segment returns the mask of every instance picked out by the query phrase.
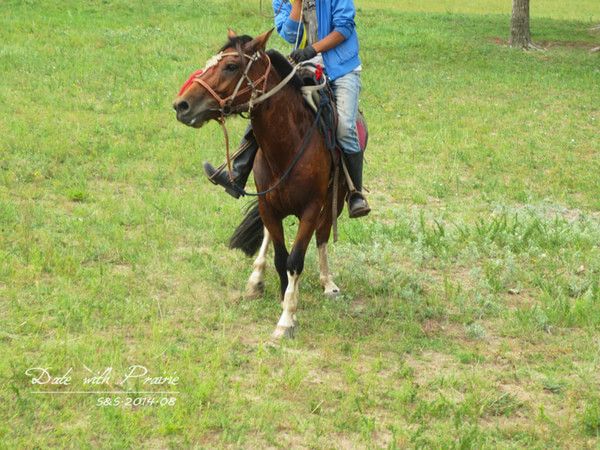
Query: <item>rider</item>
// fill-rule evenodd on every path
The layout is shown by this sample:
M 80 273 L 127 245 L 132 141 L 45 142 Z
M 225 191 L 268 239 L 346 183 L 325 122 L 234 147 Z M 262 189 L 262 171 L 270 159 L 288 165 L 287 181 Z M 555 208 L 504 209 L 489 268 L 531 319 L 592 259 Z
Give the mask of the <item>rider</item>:
M 371 211 L 362 191 L 363 154 L 359 145 L 356 123 L 358 111 L 358 96 L 361 88 L 360 73 L 362 68 L 358 53 L 359 47 L 354 21 L 355 11 L 353 0 L 273 0 L 273 7 L 275 14 L 275 23 L 278 33 L 287 41 L 295 44 L 295 49 L 290 56 L 296 63 L 313 59 L 322 61 L 331 84 L 337 106 L 338 118 L 337 139 L 343 151 L 350 176 L 356 189 L 348 197 L 349 217 L 354 218 L 366 215 Z M 204 162 L 204 169 L 211 182 L 222 185 L 230 195 L 237 198 L 241 195 L 252 168 L 258 145 L 252 131 L 249 127 L 234 158 L 232 168 L 233 184 L 229 179 L 223 165 L 216 169 L 208 162 Z

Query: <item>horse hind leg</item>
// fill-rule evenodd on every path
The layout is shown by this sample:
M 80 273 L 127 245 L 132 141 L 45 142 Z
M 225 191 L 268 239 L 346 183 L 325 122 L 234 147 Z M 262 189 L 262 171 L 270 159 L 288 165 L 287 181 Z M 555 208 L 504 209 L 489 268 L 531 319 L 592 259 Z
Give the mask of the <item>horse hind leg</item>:
M 253 271 L 250 276 L 247 283 L 246 288 L 245 298 L 250 299 L 254 299 L 262 297 L 264 290 L 264 272 L 266 264 L 266 256 L 271 238 L 267 229 L 265 226 L 263 240 L 258 255 L 253 264 Z
M 340 293 L 340 289 L 336 284 L 333 279 L 333 275 L 329 270 L 327 250 L 327 241 L 318 246 L 319 262 L 319 267 L 320 271 L 319 278 L 322 288 L 323 286 L 324 294 L 328 297 L 333 298 L 337 297 Z
M 327 297 L 334 298 L 340 294 L 340 289 L 334 281 L 333 276 L 329 268 L 327 247 L 328 241 L 330 237 L 332 224 L 332 201 L 333 193 L 330 191 L 326 205 L 321 212 L 319 221 L 319 225 L 316 231 L 316 237 L 319 260 L 319 279 L 324 293 Z M 343 207 L 343 201 L 344 193 L 343 184 L 338 191 L 338 217 Z

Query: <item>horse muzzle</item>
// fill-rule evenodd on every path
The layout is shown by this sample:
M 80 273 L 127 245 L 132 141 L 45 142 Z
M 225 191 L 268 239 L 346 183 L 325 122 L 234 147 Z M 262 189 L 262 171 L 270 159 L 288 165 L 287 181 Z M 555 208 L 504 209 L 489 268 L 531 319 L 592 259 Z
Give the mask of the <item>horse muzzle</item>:
M 189 101 L 183 98 L 177 98 L 173 104 L 173 108 L 175 111 L 177 120 L 190 127 L 199 128 L 215 116 L 213 109 L 207 109 L 203 107 L 197 107 L 195 108 L 190 105 Z

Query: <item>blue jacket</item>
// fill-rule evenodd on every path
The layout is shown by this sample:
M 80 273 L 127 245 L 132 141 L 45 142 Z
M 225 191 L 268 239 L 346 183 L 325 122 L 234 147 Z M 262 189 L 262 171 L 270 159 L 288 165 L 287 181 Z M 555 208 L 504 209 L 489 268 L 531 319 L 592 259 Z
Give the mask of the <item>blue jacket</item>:
M 359 56 L 359 44 L 354 22 L 355 12 L 353 0 L 316 0 L 318 31 L 318 39 L 321 40 L 334 30 L 340 33 L 347 39 L 334 48 L 322 53 L 327 74 L 332 81 L 352 71 L 361 64 Z M 287 41 L 293 44 L 302 42 L 303 27 L 296 21 L 289 18 L 291 11 L 291 3 L 287 0 L 272 0 L 273 9 L 275 13 L 275 23 L 278 33 Z M 300 29 L 300 36 L 296 35 Z

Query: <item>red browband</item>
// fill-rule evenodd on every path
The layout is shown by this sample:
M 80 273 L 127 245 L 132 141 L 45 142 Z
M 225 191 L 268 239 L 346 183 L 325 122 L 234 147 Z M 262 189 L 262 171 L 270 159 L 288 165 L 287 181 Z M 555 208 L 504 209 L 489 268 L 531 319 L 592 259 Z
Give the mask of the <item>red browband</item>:
M 199 69 L 192 73 L 188 79 L 183 85 L 179 91 L 178 96 L 180 96 L 194 83 L 194 79 L 199 76 L 203 73 L 203 69 Z

